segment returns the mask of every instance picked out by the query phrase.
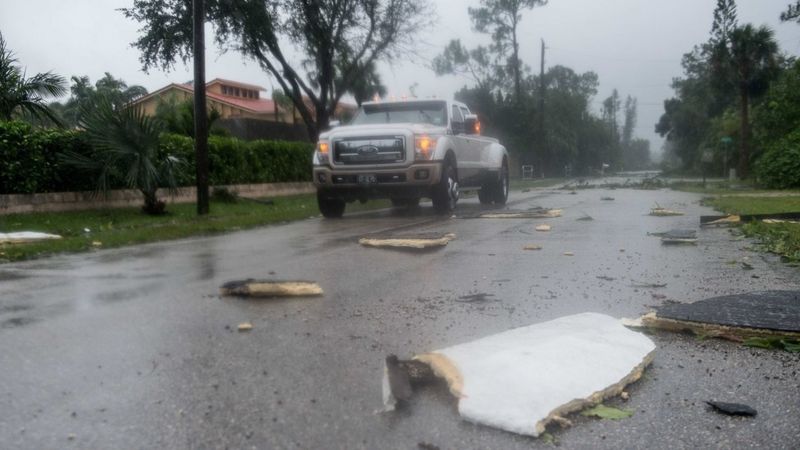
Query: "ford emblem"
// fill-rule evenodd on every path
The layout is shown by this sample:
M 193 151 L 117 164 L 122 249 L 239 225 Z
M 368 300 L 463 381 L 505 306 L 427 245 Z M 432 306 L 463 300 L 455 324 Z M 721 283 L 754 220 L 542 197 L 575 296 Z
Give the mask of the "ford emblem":
M 369 145 L 365 145 L 367 146 L 362 146 L 358 148 L 358 154 L 361 155 L 372 155 L 377 154 L 379 150 L 377 147 Z

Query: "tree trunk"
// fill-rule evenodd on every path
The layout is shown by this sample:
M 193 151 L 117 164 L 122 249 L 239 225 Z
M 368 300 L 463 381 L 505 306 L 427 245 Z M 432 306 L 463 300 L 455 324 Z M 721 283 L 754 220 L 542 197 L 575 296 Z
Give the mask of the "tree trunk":
M 741 180 L 747 178 L 749 167 L 749 97 L 746 87 L 740 87 L 741 118 L 740 129 L 740 151 L 738 168 L 739 172 L 738 176 Z
M 143 212 L 150 215 L 159 215 L 165 213 L 165 202 L 159 201 L 156 194 L 156 190 L 149 191 L 141 190 L 144 198 L 144 204 L 142 208 Z

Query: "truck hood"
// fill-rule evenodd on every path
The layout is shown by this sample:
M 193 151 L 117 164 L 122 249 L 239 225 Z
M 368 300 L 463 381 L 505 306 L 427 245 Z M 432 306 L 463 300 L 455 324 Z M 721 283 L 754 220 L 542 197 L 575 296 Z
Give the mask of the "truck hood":
M 409 132 L 415 134 L 446 134 L 448 128 L 424 123 L 392 123 L 390 124 L 349 125 L 337 127 L 320 134 L 320 140 L 338 137 L 374 136 L 379 135 L 400 133 L 404 134 Z

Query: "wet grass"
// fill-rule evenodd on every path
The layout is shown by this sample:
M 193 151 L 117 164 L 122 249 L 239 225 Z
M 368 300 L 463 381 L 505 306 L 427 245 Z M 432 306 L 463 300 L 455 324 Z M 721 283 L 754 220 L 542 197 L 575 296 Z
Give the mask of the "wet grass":
M 735 195 L 747 196 L 764 194 L 775 195 L 790 194 L 800 195 L 800 190 L 791 190 L 781 191 L 764 189 L 759 187 L 748 180 L 732 182 L 715 180 L 707 182 L 704 187 L 702 182 L 690 181 L 675 181 L 670 183 L 669 187 L 674 190 L 702 194 L 718 196 L 737 196 Z
M 543 188 L 556 186 L 565 183 L 567 180 L 563 178 L 545 178 L 541 179 L 511 179 L 508 187 L 512 190 L 517 190 L 537 188 Z
M 177 204 L 168 206 L 168 213 L 160 216 L 149 216 L 141 213 L 139 208 L 127 208 L 81 211 L 19 214 L 0 216 L 0 228 L 3 232 L 26 231 L 36 231 L 61 235 L 63 239 L 25 244 L 0 244 L 0 262 L 24 260 L 65 252 L 79 252 L 99 248 L 110 248 L 203 235 L 208 235 L 240 230 L 271 224 L 303 219 L 319 215 L 315 194 L 273 198 L 274 204 L 266 205 L 241 198 L 235 203 L 212 201 L 209 216 L 197 217 L 195 204 Z M 363 205 L 357 202 L 347 205 L 347 213 L 352 212 L 390 207 L 389 201 L 370 201 Z
M 779 196 L 773 191 L 769 196 L 741 197 L 727 196 L 705 199 L 703 203 L 727 214 L 767 214 L 793 212 L 800 212 L 800 196 L 792 195 Z M 800 224 L 794 223 L 782 223 L 768 224 L 760 222 L 752 222 L 742 225 L 743 232 L 748 236 L 757 238 L 766 250 L 782 256 L 791 261 L 800 262 Z

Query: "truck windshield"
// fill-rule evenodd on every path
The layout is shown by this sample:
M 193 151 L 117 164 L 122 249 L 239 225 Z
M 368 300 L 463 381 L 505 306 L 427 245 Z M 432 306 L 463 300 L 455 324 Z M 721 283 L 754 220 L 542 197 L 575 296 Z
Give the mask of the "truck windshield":
M 397 123 L 423 123 L 441 126 L 445 126 L 447 122 L 446 107 L 446 102 L 418 102 L 369 104 L 362 106 L 350 123 L 351 125 L 374 124 Z

